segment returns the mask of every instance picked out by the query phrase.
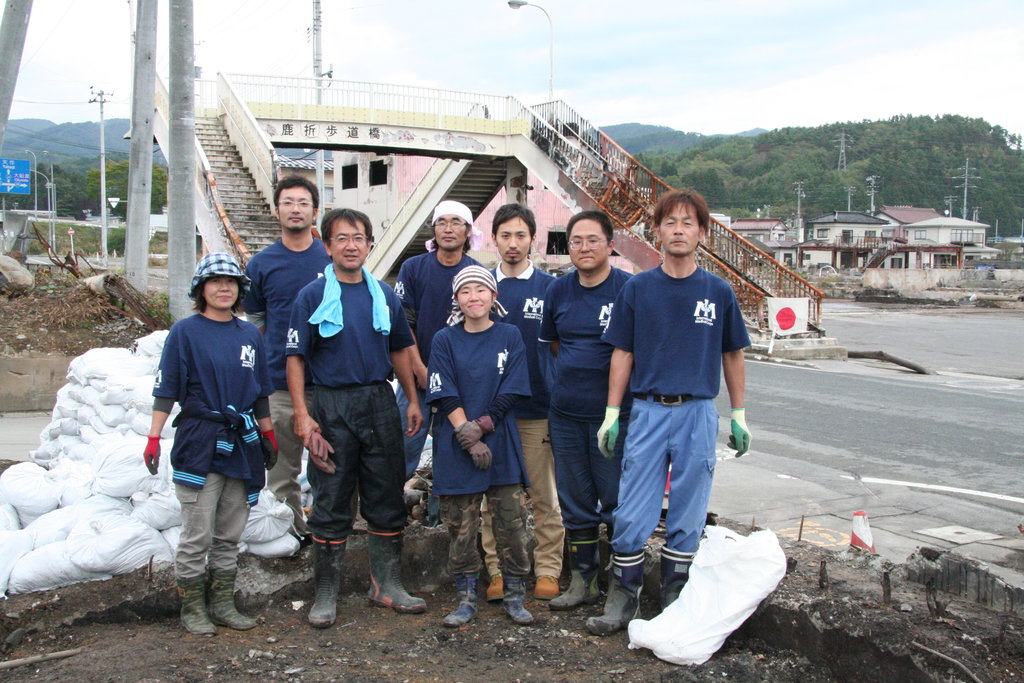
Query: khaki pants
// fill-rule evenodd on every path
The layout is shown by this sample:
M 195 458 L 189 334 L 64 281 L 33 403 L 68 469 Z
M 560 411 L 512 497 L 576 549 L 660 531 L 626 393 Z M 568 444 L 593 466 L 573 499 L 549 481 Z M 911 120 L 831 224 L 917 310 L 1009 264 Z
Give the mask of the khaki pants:
M 175 484 L 175 493 L 181 504 L 182 529 L 175 559 L 175 574 L 178 579 L 187 579 L 205 575 L 207 562 L 213 570 L 233 570 L 237 567 L 238 544 L 248 520 L 247 485 L 244 480 L 230 478 L 218 473 L 210 473 L 202 490 Z
M 301 537 L 309 533 L 301 503 L 301 490 L 299 479 L 301 468 L 303 445 L 300 439 L 295 435 L 291 421 L 294 409 L 288 390 L 278 390 L 269 397 L 273 426 L 279 449 L 278 459 L 274 468 L 267 473 L 267 486 L 277 499 L 284 501 L 293 512 L 293 531 Z M 312 390 L 307 390 L 306 395 L 307 408 L 312 405 Z
M 544 576 L 557 578 L 561 575 L 565 530 L 562 521 L 556 486 L 553 457 L 546 419 L 516 419 L 523 447 L 525 464 L 531 484 L 527 491 L 532 506 L 536 544 L 533 555 L 534 572 L 537 577 Z M 485 554 L 485 561 L 488 573 L 492 575 L 500 573 L 499 563 L 492 526 L 492 519 L 485 500 L 483 506 L 483 519 L 481 539 Z

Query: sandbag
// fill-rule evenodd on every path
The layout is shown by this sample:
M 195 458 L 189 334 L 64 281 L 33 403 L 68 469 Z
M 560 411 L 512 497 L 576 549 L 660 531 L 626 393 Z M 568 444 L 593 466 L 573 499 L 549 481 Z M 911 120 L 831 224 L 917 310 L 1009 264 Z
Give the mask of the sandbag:
M 70 396 L 70 391 L 74 385 L 70 383 L 61 387 L 56 393 L 56 398 L 54 408 L 54 416 L 66 417 L 75 417 L 77 413 L 77 409 L 80 405 L 79 401 Z
M 150 475 L 145 465 L 142 455 L 146 446 L 145 439 L 132 434 L 103 444 L 93 457 L 92 463 L 94 474 L 92 489 L 94 493 L 126 498 L 139 491 L 150 492 L 167 489 L 168 485 L 170 466 L 164 457 L 157 475 Z M 162 450 L 165 454 L 170 452 L 169 444 L 162 444 Z
M 56 543 L 52 543 L 33 550 L 20 558 L 15 564 L 11 573 L 8 588 L 8 594 L 20 594 L 57 588 L 79 582 L 97 580 L 105 580 L 113 577 L 110 573 L 87 571 L 74 564 L 67 553 L 66 540 Z
M 40 517 L 30 524 L 24 529 L 33 535 L 34 547 L 38 548 L 48 544 L 65 540 L 77 523 L 114 515 L 125 517 L 131 512 L 131 505 L 123 499 L 100 495 L 95 495 L 67 507 L 56 509 Z
M 133 509 L 130 516 L 159 531 L 172 527 L 181 525 L 181 504 L 174 492 L 169 490 L 154 493 L 139 497 L 139 502 L 133 495 Z
M 158 531 L 138 520 L 120 515 L 104 515 L 79 522 L 73 527 L 67 538 L 67 551 L 73 563 L 83 570 L 117 575 L 127 573 L 147 564 L 152 556 L 156 562 L 170 562 L 172 557 L 169 547 Z
M 69 385 L 68 396 L 78 403 L 79 407 L 91 405 L 98 402 L 100 392 L 95 388 L 86 384 L 71 382 Z
M 293 521 L 293 513 L 286 503 L 277 500 L 272 492 L 268 489 L 264 488 L 260 493 L 257 505 L 251 508 L 246 526 L 240 540 L 248 543 L 265 543 L 276 540 L 287 533 L 291 528 Z
M 14 567 L 19 560 L 33 550 L 32 535 L 24 531 L 10 530 L 2 530 L 0 534 L 0 596 L 4 596 L 7 591 L 9 579 Z
M 176 552 L 179 543 L 181 532 L 181 525 L 170 527 L 161 531 L 160 534 L 168 545 L 173 554 Z
M 269 558 L 276 558 L 289 557 L 297 553 L 300 547 L 299 541 L 295 536 L 290 533 L 286 533 L 277 539 L 268 542 L 260 543 L 248 542 L 246 552 L 262 557 Z
M 169 333 L 169 330 L 158 330 L 144 337 L 140 338 L 135 341 L 135 352 L 137 356 L 155 358 L 159 360 L 166 338 Z
M 720 526 L 707 526 L 690 570 L 689 578 L 679 598 L 652 620 L 634 619 L 629 625 L 630 648 L 649 647 L 659 659 L 678 664 L 704 664 L 721 646 L 727 637 L 743 624 L 764 598 L 772 592 L 785 575 L 786 559 L 775 534 L 769 530 L 758 531 L 744 537 Z
M 12 466 L 0 475 L 0 489 L 8 502 L 17 510 L 22 526 L 26 526 L 40 516 L 56 508 L 60 503 L 61 488 L 49 475 L 48 471 L 33 462 L 22 462 Z
M 76 411 L 75 415 L 68 417 L 61 417 L 50 422 L 44 430 L 50 440 L 56 439 L 62 435 L 75 436 L 79 435 L 80 427 Z
M 68 370 L 68 379 L 73 379 L 79 384 L 84 386 L 94 379 L 104 380 L 110 375 L 141 375 L 146 374 L 150 364 L 148 360 L 135 357 L 130 350 L 119 348 L 94 348 L 72 360 Z M 79 399 L 83 403 L 90 402 Z
M 130 427 L 133 432 L 142 436 L 148 436 L 152 423 L 152 414 L 140 411 L 135 408 L 130 408 L 126 414 L 126 422 Z M 171 440 L 174 438 L 175 429 L 172 425 L 173 421 L 173 417 L 169 417 L 165 422 L 161 432 L 161 438 Z M 177 414 L 174 410 L 172 416 Z
M 13 506 L 8 503 L 2 503 L 0 506 L 0 531 L 13 531 L 22 529 L 20 519 L 16 510 Z
M 69 451 L 68 457 L 63 458 L 56 462 L 50 470 L 50 477 L 61 486 L 60 507 L 67 507 L 92 495 L 91 488 L 93 477 L 93 472 L 91 464 L 91 450 L 90 456 L 85 458 L 71 456 Z M 86 445 L 80 444 L 74 448 L 91 448 Z
M 91 443 L 85 443 L 79 440 L 75 443 L 65 445 L 62 461 L 67 460 L 90 464 L 97 450 L 97 446 Z
M 109 405 L 117 405 L 126 407 L 137 389 L 151 393 L 155 380 L 155 375 L 135 376 L 117 376 L 108 377 L 106 389 L 99 395 L 98 399 L 101 403 Z
M 61 454 L 61 443 L 60 439 L 52 440 L 48 438 L 40 440 L 40 446 L 29 453 L 30 460 L 36 464 L 45 468 Z

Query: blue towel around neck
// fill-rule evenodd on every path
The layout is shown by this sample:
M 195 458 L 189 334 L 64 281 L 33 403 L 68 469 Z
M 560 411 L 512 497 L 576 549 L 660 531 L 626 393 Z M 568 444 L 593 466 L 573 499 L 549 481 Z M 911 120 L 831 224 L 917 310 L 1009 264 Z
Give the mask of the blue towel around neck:
M 344 328 L 342 301 L 342 291 L 334 270 L 333 264 L 328 264 L 324 271 L 325 286 L 321 303 L 307 321 L 311 324 L 319 326 L 320 335 L 325 338 L 333 336 Z M 373 326 L 375 331 L 385 336 L 390 334 L 391 324 L 387 302 L 380 284 L 364 265 L 362 272 L 370 293 L 372 301 Z

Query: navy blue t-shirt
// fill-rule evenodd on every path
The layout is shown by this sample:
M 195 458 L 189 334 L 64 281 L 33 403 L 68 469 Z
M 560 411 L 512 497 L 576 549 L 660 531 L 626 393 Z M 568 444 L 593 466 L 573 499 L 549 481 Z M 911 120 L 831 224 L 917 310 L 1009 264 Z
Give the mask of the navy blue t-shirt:
M 468 419 L 474 419 L 485 414 L 493 399 L 500 394 L 530 396 L 529 377 L 521 335 L 515 327 L 504 323 L 494 323 L 488 330 L 475 333 L 467 332 L 462 324 L 443 329 L 435 335 L 428 373 L 427 401 L 432 404 L 446 397 L 458 397 Z M 476 469 L 468 452 L 460 448 L 449 419 L 440 416 L 434 421 L 433 440 L 433 462 L 434 492 L 439 495 L 453 495 L 483 492 L 495 485 L 529 484 L 523 459 L 521 442 L 515 421 L 509 414 L 495 425 L 495 431 L 483 438 L 492 453 L 492 466 L 486 470 Z
M 405 307 L 415 313 L 415 335 L 422 361 L 427 364 L 429 360 L 434 335 L 447 325 L 447 320 L 451 312 L 452 300 L 452 280 L 457 273 L 469 265 L 480 265 L 477 261 L 464 254 L 455 266 L 444 266 L 439 262 L 435 253 L 427 253 L 410 258 L 403 263 L 398 274 L 395 290 Z
M 532 273 L 528 279 L 506 277 L 498 281 L 499 300 L 509 314 L 501 321 L 513 325 L 519 329 L 525 346 L 530 379 L 531 396 L 516 403 L 514 407 L 515 417 L 527 419 L 547 419 L 550 397 L 547 385 L 547 375 L 551 359 L 550 348 L 538 341 L 542 316 L 545 308 L 545 294 L 555 278 L 534 267 Z
M 287 355 L 302 355 L 314 385 L 330 387 L 373 383 L 387 380 L 393 369 L 390 353 L 413 345 L 413 338 L 397 294 L 385 283 L 380 283 L 387 303 L 391 329 L 390 334 L 386 336 L 373 329 L 372 299 L 366 280 L 356 283 L 340 283 L 342 307 L 343 329 L 331 337 L 321 337 L 318 325 L 312 325 L 307 321 L 323 300 L 325 280 L 321 278 L 307 285 L 299 292 L 293 308 L 285 351 Z
M 659 266 L 635 276 L 625 283 L 616 300 L 611 319 L 602 339 L 614 346 L 632 353 L 634 362 L 629 390 L 636 393 L 671 395 L 689 394 L 698 398 L 715 398 L 720 390 L 722 354 L 750 346 L 750 341 L 734 292 L 724 280 L 700 268 L 686 278 L 672 278 Z
M 609 322 L 616 297 L 623 286 L 633 276 L 625 271 L 612 267 L 608 277 L 601 283 L 593 287 L 585 287 L 580 283 L 578 272 L 573 271 L 557 279 L 549 288 L 539 336 L 542 342 L 559 342 L 558 356 L 553 360 L 551 410 L 562 417 L 583 422 L 599 423 L 603 421 L 607 398 L 610 361 L 613 347 L 602 339 L 602 335 Z M 632 395 L 627 393 L 621 405 L 623 415 L 628 415 L 632 402 Z
M 321 240 L 314 238 L 310 247 L 303 251 L 293 251 L 284 246 L 279 239 L 254 256 L 247 265 L 246 274 L 253 282 L 242 305 L 247 313 L 266 313 L 264 331 L 272 381 L 276 389 L 287 389 L 285 374 L 285 343 L 292 305 L 298 292 L 307 284 L 322 275 L 325 268 L 331 261 Z

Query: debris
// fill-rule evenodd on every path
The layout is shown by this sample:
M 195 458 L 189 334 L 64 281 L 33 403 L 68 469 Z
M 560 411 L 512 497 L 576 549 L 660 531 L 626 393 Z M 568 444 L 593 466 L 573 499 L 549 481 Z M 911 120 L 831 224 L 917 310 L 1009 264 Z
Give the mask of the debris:
M 852 350 L 848 351 L 848 358 L 859 358 L 881 360 L 905 367 L 919 374 L 932 375 L 934 372 L 916 363 L 893 356 L 883 351 L 855 351 Z
M 819 567 L 819 588 L 824 589 L 828 587 L 829 583 L 826 561 L 825 559 L 821 559 Z
M 881 580 L 882 588 L 883 604 L 887 605 L 891 605 L 891 585 L 890 572 L 887 570 L 883 571 Z
M 927 647 L 915 641 L 911 641 L 911 645 L 923 651 L 938 657 L 957 666 L 976 683 L 984 683 L 973 673 L 961 662 L 949 656 Z
M 0 662 L 0 670 L 4 670 L 16 668 L 21 666 L 30 665 L 46 661 L 70 657 L 81 653 L 85 648 L 76 648 L 74 649 L 61 651 L 40 655 L 33 656 L 4 662 Z

